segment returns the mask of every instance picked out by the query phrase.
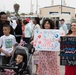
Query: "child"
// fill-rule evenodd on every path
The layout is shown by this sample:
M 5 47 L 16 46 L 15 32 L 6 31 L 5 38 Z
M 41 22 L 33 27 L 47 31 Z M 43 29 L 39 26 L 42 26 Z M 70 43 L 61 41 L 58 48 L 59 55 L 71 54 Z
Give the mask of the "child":
M 13 70 L 5 69 L 3 70 L 5 71 L 3 75 L 12 75 L 10 74 L 14 75 L 12 74 L 22 73 L 24 65 L 23 61 L 24 57 L 24 55 L 20 53 L 18 53 L 15 58 L 15 62 L 14 60 L 10 65 L 13 67 L 15 67 L 17 68 Z
M 3 31 L 4 35 L 0 37 L 0 48 L 1 56 L 2 64 L 8 64 L 10 60 L 11 56 L 13 52 L 14 45 L 16 44 L 16 40 L 14 36 L 10 34 L 10 26 L 7 24 L 6 23 L 3 27 Z

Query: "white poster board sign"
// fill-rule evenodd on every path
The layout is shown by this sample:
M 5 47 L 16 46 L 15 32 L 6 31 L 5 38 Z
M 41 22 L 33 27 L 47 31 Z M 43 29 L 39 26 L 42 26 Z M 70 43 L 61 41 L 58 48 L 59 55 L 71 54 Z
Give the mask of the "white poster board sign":
M 61 36 L 65 35 L 64 31 L 60 30 L 52 29 L 53 30 L 49 29 L 41 29 L 39 30 L 35 30 L 34 37 L 34 44 L 33 44 L 35 48 L 35 50 L 44 51 L 60 51 L 60 41 L 59 43 L 60 36 Z

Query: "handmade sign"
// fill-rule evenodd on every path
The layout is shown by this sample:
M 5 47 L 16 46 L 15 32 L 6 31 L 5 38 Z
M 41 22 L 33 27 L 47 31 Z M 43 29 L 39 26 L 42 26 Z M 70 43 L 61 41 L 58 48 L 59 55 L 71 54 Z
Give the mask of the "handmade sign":
M 45 30 L 47 29 L 41 29 L 39 30 L 35 30 L 34 37 L 34 44 L 35 50 L 44 51 L 59 51 L 60 49 L 60 45 L 59 38 L 60 40 L 60 35 L 65 35 L 64 31 L 60 30 L 58 30 L 52 29 L 54 30 L 49 29 Z
M 60 48 L 60 65 L 76 65 L 76 37 L 68 37 L 64 36 L 66 37 L 61 37 Z

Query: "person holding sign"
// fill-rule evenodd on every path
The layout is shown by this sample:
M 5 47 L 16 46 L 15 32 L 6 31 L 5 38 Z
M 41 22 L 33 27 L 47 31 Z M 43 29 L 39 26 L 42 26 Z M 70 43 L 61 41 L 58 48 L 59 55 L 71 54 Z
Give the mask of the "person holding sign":
M 60 75 L 59 68 L 57 62 L 57 53 L 54 51 L 39 51 L 39 57 L 38 64 L 38 68 L 37 75 Z M 42 26 L 43 29 L 54 29 L 54 22 L 51 20 L 47 18 L 47 19 L 44 20 Z M 47 35 L 47 37 L 48 37 L 48 36 Z
M 65 75 L 76 75 L 76 66 L 65 66 Z M 76 37 L 76 21 L 73 21 L 71 24 L 71 28 L 68 33 L 67 36 L 71 36 Z

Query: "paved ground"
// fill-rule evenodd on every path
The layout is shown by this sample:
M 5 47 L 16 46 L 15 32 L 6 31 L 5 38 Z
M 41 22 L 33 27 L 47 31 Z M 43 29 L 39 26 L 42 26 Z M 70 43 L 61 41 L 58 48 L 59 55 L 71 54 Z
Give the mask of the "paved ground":
M 60 59 L 59 58 L 61 57 L 58 56 L 58 64 L 60 67 L 60 75 L 64 75 L 64 66 L 60 66 Z M 36 67 L 33 63 L 33 67 L 32 72 L 35 73 L 36 69 Z M 58 54 L 59 55 L 59 51 Z
M 60 58 L 58 55 L 58 60 L 59 62 L 58 63 L 60 67 L 60 75 L 64 75 L 64 70 L 65 72 L 64 66 L 60 66 Z M 59 53 L 57 54 L 59 55 Z

